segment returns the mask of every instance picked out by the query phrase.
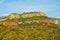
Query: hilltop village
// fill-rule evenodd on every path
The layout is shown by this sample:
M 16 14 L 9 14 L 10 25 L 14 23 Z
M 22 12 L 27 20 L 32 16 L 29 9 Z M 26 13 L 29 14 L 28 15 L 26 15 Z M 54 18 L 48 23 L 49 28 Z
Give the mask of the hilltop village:
M 54 24 L 58 24 L 58 20 L 54 20 L 54 19 L 49 17 L 43 12 L 26 12 L 28 13 L 23 13 L 21 14 L 17 13 L 13 13 L 7 16 L 0 19 L 1 21 L 0 20 L 0 25 L 9 26 L 18 26 L 20 24 L 24 24 L 25 22 L 25 24 L 38 23 L 38 24 L 41 23 L 44 25 L 46 24 L 50 25 Z

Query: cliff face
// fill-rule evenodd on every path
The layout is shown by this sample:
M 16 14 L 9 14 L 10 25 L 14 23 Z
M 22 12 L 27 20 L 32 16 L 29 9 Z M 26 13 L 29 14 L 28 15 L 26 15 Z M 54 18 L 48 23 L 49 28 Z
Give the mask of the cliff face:
M 2 25 L 7 26 L 17 26 L 21 24 L 29 24 L 34 23 L 46 25 L 45 24 L 51 25 L 54 24 L 58 24 L 58 21 L 51 19 L 45 19 L 43 20 L 32 20 L 21 22 L 22 21 L 18 22 L 19 21 L 15 22 L 9 22 L 11 21 L 7 22 L 0 22 L 0 26 L 2 23 Z
M 31 12 L 33 13 L 24 14 L 20 17 L 25 18 L 37 16 L 46 16 L 46 14 L 42 12 Z
M 20 14 L 11 14 L 10 16 L 9 14 L 9 19 L 11 19 L 20 18 Z
M 9 15 L 9 19 L 20 18 L 27 18 L 37 16 L 46 16 L 46 14 L 42 12 L 29 12 L 31 13 L 19 14 L 13 14 Z
M 0 25 L 1 24 L 8 26 L 14 25 L 17 26 L 20 24 L 29 23 L 27 24 L 36 23 L 41 24 L 39 23 L 45 24 L 49 24 L 47 25 L 54 24 L 58 24 L 59 23 L 58 20 L 55 20 L 46 16 L 46 14 L 42 12 L 30 12 L 21 14 L 14 13 L 9 15 L 7 18 L 10 18 L 8 19 L 4 18 L 7 19 L 5 21 L 1 23 L 0 21 Z

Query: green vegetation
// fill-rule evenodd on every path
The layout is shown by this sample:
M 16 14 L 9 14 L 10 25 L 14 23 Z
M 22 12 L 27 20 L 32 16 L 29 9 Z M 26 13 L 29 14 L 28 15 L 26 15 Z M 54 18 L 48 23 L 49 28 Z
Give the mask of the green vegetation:
M 30 15 L 30 14 L 38 14 L 38 15 L 44 14 L 44 15 L 47 15 L 44 12 L 26 12 L 26 13 L 24 12 L 24 13 L 12 13 L 9 15 L 8 16 L 2 16 L 2 17 L 0 17 L 1 22 L 3 20 L 3 21 L 5 21 L 4 19 L 6 19 L 7 22 L 8 20 L 11 21 L 10 18 L 13 18 L 12 20 L 16 21 L 16 19 L 17 19 L 17 21 L 21 19 L 21 20 L 33 20 L 33 19 L 42 19 L 48 16 L 36 16 L 36 15 L 34 16 L 33 15 Z M 26 15 L 27 17 L 26 18 L 22 18 L 25 17 L 25 14 L 28 14 L 33 17 L 28 17 L 28 15 Z M 17 15 L 17 17 L 15 17 Z M 23 14 L 23 17 L 22 17 Z M 15 18 L 17 18 L 15 19 Z M 11 15 L 12 15 L 12 16 Z M 15 16 L 14 15 L 15 15 Z M 18 17 L 19 17 L 19 18 Z M 2 20 L 1 20 L 2 19 Z
M 48 26 L 47 24 L 45 25 L 39 24 L 33 23 L 35 24 L 30 23 L 32 24 L 20 24 L 18 27 L 14 26 L 5 26 L 1 25 L 0 28 L 0 40 L 60 40 L 60 27 L 57 25 L 52 25 Z
M 11 19 L 4 20 L 7 21 L 16 21 L 14 22 L 19 21 L 23 21 L 21 22 L 25 21 L 34 20 L 40 20 L 47 19 L 51 19 L 51 18 L 44 16 L 37 16 L 35 17 L 25 18 L 13 19 L 9 20 Z
M 44 19 L 53 19 L 46 16 L 34 16 L 29 18 L 15 18 L 15 19 L 10 19 L 8 18 L 9 16 L 6 17 L 1 17 L 0 19 L 2 20 L 2 19 L 8 19 L 0 22 L 10 22 L 11 21 L 11 22 L 23 22 L 22 24 L 20 24 L 18 26 L 4 26 L 4 25 L 0 24 L 0 40 L 60 40 L 60 26 L 58 24 L 56 25 L 55 24 L 51 24 L 52 25 L 44 24 L 44 23 L 35 23 L 35 22 L 33 22 L 29 24 L 29 23 L 24 23 L 25 21 L 32 21 L 32 20 L 44 20 Z M 32 13 L 37 13 L 37 12 L 27 12 L 27 13 L 24 13 L 20 15 L 20 16 L 24 14 L 28 14 L 28 13 L 31 13 L 32 14 Z M 11 13 L 14 14 L 14 13 Z M 39 13 L 39 12 L 38 12 Z M 16 13 L 15 14 L 16 14 Z

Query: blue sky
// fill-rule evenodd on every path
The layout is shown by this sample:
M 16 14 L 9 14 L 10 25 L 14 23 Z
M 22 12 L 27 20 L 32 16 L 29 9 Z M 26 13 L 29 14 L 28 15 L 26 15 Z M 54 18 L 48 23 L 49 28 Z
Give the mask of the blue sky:
M 49 17 L 59 17 L 60 15 L 60 0 L 0 0 L 0 16 L 7 15 L 13 13 L 20 13 L 24 12 L 37 11 L 45 12 Z

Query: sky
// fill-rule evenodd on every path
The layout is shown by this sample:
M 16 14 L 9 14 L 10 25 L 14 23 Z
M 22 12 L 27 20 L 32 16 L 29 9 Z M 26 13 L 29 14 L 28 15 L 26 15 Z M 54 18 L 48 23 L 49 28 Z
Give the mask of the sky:
M 44 12 L 50 17 L 60 17 L 60 0 L 0 0 L 0 16 L 3 16 L 8 15 L 12 13 L 18 13 L 29 12 L 33 11 L 32 12 L 36 11 L 40 12 Z

